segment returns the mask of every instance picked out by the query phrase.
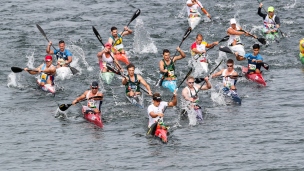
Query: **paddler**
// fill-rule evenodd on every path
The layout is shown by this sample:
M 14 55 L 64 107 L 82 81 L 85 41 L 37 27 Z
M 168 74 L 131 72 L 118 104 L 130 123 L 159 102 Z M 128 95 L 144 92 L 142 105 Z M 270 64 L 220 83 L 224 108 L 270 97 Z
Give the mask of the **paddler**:
M 141 84 L 146 87 L 147 90 L 149 95 L 152 96 L 152 93 L 150 87 L 143 78 L 139 74 L 135 74 L 134 71 L 135 71 L 135 67 L 132 63 L 127 66 L 128 75 L 122 79 L 122 84 L 125 85 L 126 91 L 127 96 L 132 97 L 136 97 L 136 96 L 141 94 L 140 89 L 140 84 Z
M 261 9 L 263 5 L 261 2 L 259 5 L 258 11 L 258 15 L 262 17 L 263 19 L 263 26 L 264 24 L 263 30 L 262 30 L 264 34 L 273 33 L 279 32 L 278 31 L 279 26 L 280 28 L 280 20 L 278 16 L 274 15 L 274 7 L 270 6 L 268 8 L 268 14 L 265 14 L 261 12 Z
M 199 9 L 201 9 L 204 14 L 206 14 L 207 17 L 211 19 L 211 16 L 207 11 L 202 5 L 200 1 L 196 0 L 187 0 L 186 5 L 187 3 L 187 8 L 188 18 L 195 17 L 196 17 L 200 16 Z
M 162 85 L 164 88 L 168 88 L 173 93 L 176 88 L 176 77 L 177 77 L 175 73 L 175 62 L 178 60 L 180 60 L 186 57 L 185 53 L 184 53 L 178 46 L 176 50 L 181 54 L 177 56 L 172 57 L 174 58 L 172 60 L 170 56 L 170 52 L 168 49 L 164 49 L 163 52 L 163 58 L 159 63 L 159 69 L 162 74 L 163 72 L 163 78 Z
M 232 50 L 235 55 L 237 60 L 240 61 L 241 57 L 243 57 L 245 54 L 245 52 L 243 44 L 241 40 L 240 35 L 246 34 L 244 35 L 249 36 L 249 35 L 247 32 L 239 31 L 243 29 L 238 25 L 237 24 L 236 19 L 232 18 L 231 20 L 230 18 L 230 26 L 227 30 L 227 34 L 229 35 L 228 43 L 228 47 Z M 255 38 L 257 38 L 256 35 Z
M 123 70 L 121 66 L 114 55 L 111 51 L 111 46 L 112 48 L 111 42 L 110 44 L 109 42 L 105 44 L 105 46 L 103 50 L 97 53 L 97 56 L 99 61 L 99 65 L 102 72 L 109 72 L 109 71 L 106 66 L 107 63 L 113 66 L 114 66 L 114 64 L 118 67 L 116 68 L 120 68 L 121 72 L 123 72 Z M 114 57 L 114 61 L 113 59 Z
M 108 40 L 109 43 L 113 46 L 112 48 L 112 52 L 114 52 L 116 54 L 125 54 L 125 52 L 123 44 L 123 36 L 127 35 L 132 34 L 133 31 L 126 26 L 125 26 L 123 31 L 120 33 L 118 33 L 118 31 L 116 27 L 112 27 L 111 30 L 111 35 Z
M 65 42 L 62 40 L 60 40 L 59 43 L 59 50 L 55 49 L 54 51 L 52 50 L 51 49 L 52 43 L 50 40 L 45 52 L 48 54 L 55 54 L 57 58 L 57 68 L 62 67 L 67 67 L 71 64 L 72 60 L 72 54 L 69 50 L 65 48 Z
M 52 85 L 54 85 L 54 78 L 56 74 L 56 68 L 52 63 L 52 56 L 50 55 L 46 55 L 45 58 L 45 63 L 41 64 L 40 66 L 33 70 L 29 71 L 28 70 L 28 68 L 24 68 L 25 71 L 27 71 L 32 75 L 40 74 L 40 75 L 37 81 L 40 86 L 43 86 L 47 84 Z
M 152 97 L 153 101 L 151 105 L 149 105 L 147 109 L 149 120 L 148 124 L 148 128 L 150 128 L 155 122 L 159 122 L 157 124 L 158 127 L 162 127 L 162 129 L 166 129 L 168 128 L 164 126 L 163 121 L 164 113 L 164 108 L 167 107 L 171 107 L 176 106 L 177 102 L 176 91 L 173 93 L 173 97 L 172 101 L 168 102 L 162 101 L 160 93 L 154 93 Z M 161 119 L 161 123 L 160 121 Z
M 217 41 L 210 44 L 209 44 L 205 41 L 203 41 L 204 39 L 202 35 L 203 34 L 197 34 L 195 42 L 191 45 L 191 55 L 193 56 L 197 55 L 195 54 L 201 55 L 206 53 L 206 48 L 211 48 L 217 45 L 218 45 L 219 42 Z M 205 61 L 203 62 L 207 62 L 207 60 L 208 59 L 204 58 Z
M 195 78 L 191 76 L 190 75 L 187 79 L 187 86 L 183 89 L 182 94 L 183 98 L 190 103 L 190 105 L 189 107 L 193 109 L 196 113 L 196 117 L 198 120 L 198 121 L 202 122 L 203 120 L 202 112 L 202 108 L 198 105 L 199 101 L 199 97 L 198 97 L 197 93 L 199 90 L 199 89 L 203 90 L 207 90 L 211 88 L 211 84 L 209 81 L 208 77 L 205 77 L 204 80 L 205 80 L 207 84 L 202 86 L 201 86 L 197 84 L 196 85 L 194 84 Z
M 228 59 L 226 63 L 227 69 L 223 69 L 218 72 L 213 74 L 212 77 L 213 78 L 221 76 L 223 77 L 223 87 L 224 85 L 223 91 L 226 92 L 230 92 L 231 89 L 231 95 L 236 95 L 237 97 L 236 81 L 237 83 L 238 74 L 234 69 L 234 61 L 232 59 Z
M 303 65 L 304 63 L 304 37 L 301 41 L 300 39 L 299 48 L 300 52 L 299 55 L 300 59 Z
M 251 53 L 246 53 L 244 57 L 241 58 L 241 60 L 246 60 L 247 58 L 248 62 L 248 74 L 252 74 L 254 73 L 259 74 L 261 73 L 260 69 L 262 65 L 263 59 L 263 57 L 259 54 L 260 50 L 260 45 L 258 44 L 254 44 L 252 48 L 253 48 L 253 54 Z
M 102 102 L 103 98 L 103 93 L 98 91 L 99 87 L 98 83 L 97 81 L 93 81 L 90 86 L 90 90 L 86 90 L 83 94 L 76 98 L 72 103 L 73 105 L 79 102 L 84 99 L 87 99 L 87 102 L 86 111 L 91 110 L 95 112 L 93 113 L 100 113 L 101 109 Z M 90 97 L 94 97 L 97 96 L 99 97 L 93 98 Z

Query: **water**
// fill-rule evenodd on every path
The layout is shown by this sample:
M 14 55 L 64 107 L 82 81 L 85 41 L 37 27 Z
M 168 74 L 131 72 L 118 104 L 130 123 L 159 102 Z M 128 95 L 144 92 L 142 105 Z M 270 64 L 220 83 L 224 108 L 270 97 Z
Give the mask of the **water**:
M 304 118 L 303 114 L 304 78 L 304 69 L 298 58 L 298 42 L 303 36 L 303 4 L 298 1 L 287 2 L 279 1 L 264 1 L 264 8 L 273 5 L 281 19 L 282 25 L 281 30 L 289 36 L 281 39 L 279 44 L 274 42 L 261 49 L 261 54 L 270 66 L 270 71 L 264 71 L 264 77 L 267 81 L 267 87 L 261 87 L 241 78 L 237 86 L 238 92 L 243 99 L 241 106 L 225 105 L 212 89 L 199 94 L 205 111 L 203 123 L 189 127 L 189 120 L 179 117 L 180 107 L 166 110 L 164 122 L 172 128 L 168 144 L 163 144 L 159 141 L 145 136 L 146 128 L 148 123 L 146 109 L 142 110 L 130 105 L 123 94 L 124 90 L 119 76 L 115 76 L 111 87 L 105 84 L 101 88 L 105 97 L 103 105 L 104 129 L 97 128 L 80 117 L 80 105 L 71 106 L 66 114 L 68 118 L 55 118 L 58 104 L 69 103 L 89 88 L 89 83 L 99 78 L 99 74 L 96 54 L 102 47 L 92 31 L 92 26 L 96 27 L 102 37 L 103 43 L 107 41 L 112 26 L 116 26 L 120 30 L 127 24 L 135 11 L 140 7 L 141 15 L 129 25 L 136 33 L 125 37 L 124 44 L 132 63 L 138 66 L 138 70 L 152 87 L 153 92 L 161 92 L 165 100 L 172 98 L 168 90 L 153 87 L 159 76 L 157 67 L 163 49 L 167 47 L 173 54 L 188 26 L 185 14 L 184 1 L 101 1 L 47 1 L 43 3 L 34 0 L 20 1 L 11 1 L 3 0 L 0 9 L 2 15 L 0 36 L 2 48 L 0 76 L 1 105 L 0 130 L 0 170 L 243 170 L 303 170 L 304 138 L 303 132 Z M 201 2 L 215 20 L 199 24 L 182 45 L 182 49 L 186 51 L 187 58 L 177 62 L 176 68 L 180 80 L 188 72 L 189 48 L 197 33 L 202 33 L 207 42 L 217 41 L 223 38 L 230 18 L 234 17 L 250 32 L 261 36 L 258 29 L 262 20 L 257 14 L 258 2 L 246 0 L 244 1 L 215 1 Z M 13 74 L 10 70 L 10 66 L 27 67 L 35 67 L 43 61 L 47 42 L 34 24 L 39 24 L 56 47 L 60 39 L 65 40 L 75 56 L 73 66 L 80 70 L 80 74 L 67 79 L 56 82 L 60 88 L 55 97 L 38 90 L 35 84 L 35 77 L 24 72 Z M 215 48 L 207 52 L 210 60 L 209 71 L 215 67 L 215 61 L 226 57 Z M 249 37 L 242 37 L 247 53 L 256 40 Z M 236 62 L 238 71 L 247 62 Z M 211 84 L 214 86 L 221 80 L 213 79 Z M 146 98 L 145 107 L 151 103 L 151 99 Z M 230 53 L 226 58 L 234 58 Z

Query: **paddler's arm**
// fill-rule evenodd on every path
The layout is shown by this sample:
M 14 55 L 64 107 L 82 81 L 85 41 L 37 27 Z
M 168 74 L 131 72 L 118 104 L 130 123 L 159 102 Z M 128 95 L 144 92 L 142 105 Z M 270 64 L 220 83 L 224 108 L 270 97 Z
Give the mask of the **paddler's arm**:
M 43 69 L 45 70 L 40 70 L 40 72 L 43 72 L 47 74 L 52 74 L 52 75 L 56 72 L 56 68 L 55 67 L 52 67 L 48 68 Z
M 123 72 L 124 71 L 117 59 L 115 55 L 111 52 L 112 57 L 114 58 L 114 62 L 118 69 L 119 67 L 120 69 L 120 71 Z
M 223 69 L 222 70 L 216 73 L 212 74 L 211 78 L 214 78 L 219 76 L 222 75 Z
M 228 34 L 231 35 L 240 35 L 247 34 L 247 32 L 243 32 L 232 29 L 234 28 L 229 28 L 227 31 Z
M 148 114 L 153 118 L 155 118 L 159 116 L 159 117 L 163 117 L 165 115 L 162 113 L 154 113 L 153 111 Z
M 122 82 L 123 85 L 125 85 L 129 82 L 128 81 L 127 77 L 123 77 Z
M 187 88 L 184 88 L 182 92 L 182 96 L 183 96 L 185 100 L 192 102 L 193 100 L 194 99 L 188 96 L 189 93 Z
M 69 66 L 67 65 L 71 64 L 72 60 L 72 56 L 68 56 L 68 60 L 66 61 L 65 66 Z
M 51 49 L 52 42 L 50 40 L 47 46 L 46 51 L 47 54 L 52 54 L 50 55 L 54 54 L 54 51 L 52 50 Z
M 139 80 L 141 84 L 143 84 L 146 88 L 150 96 L 152 96 L 152 93 L 150 87 L 144 79 L 139 75 L 136 76 L 138 76 L 138 80 Z
M 177 97 L 176 92 L 178 90 L 175 90 L 174 94 L 173 92 L 173 100 L 169 102 L 168 103 L 168 107 L 171 107 L 176 106 L 177 102 L 177 98 L 176 95 Z
M 211 19 L 211 15 L 208 13 L 206 9 L 202 7 L 201 9 L 204 14 L 209 18 Z
M 202 54 L 207 52 L 205 51 L 200 51 L 195 48 L 193 48 L 192 51 L 196 54 Z
M 105 49 L 104 47 L 104 49 L 98 52 L 97 55 L 98 58 L 102 58 L 102 56 L 105 52 L 106 47 Z
M 261 9 L 263 5 L 264 4 L 260 3 L 259 6 L 257 14 L 264 19 L 266 19 L 264 18 L 268 15 L 263 13 L 262 14 Z
M 164 63 L 162 59 L 159 63 L 159 69 L 161 73 L 167 73 L 168 72 L 167 69 L 164 69 Z
M 29 71 L 28 72 L 28 68 L 24 68 L 24 71 L 27 71 L 29 74 L 34 75 L 39 73 L 41 68 L 43 64 L 41 64 L 41 65 L 33 70 Z
M 276 31 L 280 26 L 280 20 L 278 16 L 276 16 L 275 19 L 276 27 Z
M 125 25 L 124 30 L 121 34 L 121 36 L 123 36 L 128 35 L 133 33 L 133 31 L 126 26 Z
M 113 46 L 113 41 L 112 37 L 109 37 L 108 42 L 109 43 Z
M 207 84 L 203 86 L 202 85 L 201 90 L 207 90 L 211 88 L 212 86 L 209 80 L 209 77 L 205 77 L 204 79 L 206 83 Z M 200 87 L 200 86 L 199 85 L 199 87 Z
M 219 44 L 219 42 L 217 41 L 210 44 L 208 44 L 207 43 L 206 48 L 211 48 Z
M 179 55 L 174 57 L 173 62 L 177 61 L 178 60 L 182 59 L 186 57 L 185 53 L 179 48 L 181 47 L 177 47 L 176 50 L 181 54 Z
M 84 93 L 75 99 L 72 103 L 73 105 L 86 98 L 86 95 L 88 91 L 85 91 Z

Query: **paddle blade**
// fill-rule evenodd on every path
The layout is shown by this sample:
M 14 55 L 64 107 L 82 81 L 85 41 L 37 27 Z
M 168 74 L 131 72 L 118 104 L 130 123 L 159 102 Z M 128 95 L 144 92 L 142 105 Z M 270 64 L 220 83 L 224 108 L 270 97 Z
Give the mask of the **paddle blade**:
M 222 39 L 218 42 L 220 43 L 221 42 L 227 41 L 228 40 L 230 36 L 228 35 L 226 36 Z
M 257 40 L 264 45 L 267 43 L 265 38 L 258 38 Z
M 139 16 L 141 11 L 140 10 L 139 8 L 134 14 L 133 16 L 127 25 L 127 28 L 131 22 Z
M 185 33 L 184 35 L 181 43 L 188 37 L 192 30 L 190 26 Z M 181 47 L 181 44 L 180 45 Z
M 113 67 L 111 64 L 107 63 L 106 65 L 107 69 L 119 75 L 122 75 L 118 69 Z
M 77 74 L 79 71 L 75 68 L 73 67 L 69 67 L 73 75 Z
M 152 124 L 147 133 L 147 135 L 154 135 L 157 127 L 158 122 L 156 122 Z
M 59 107 L 60 110 L 63 111 L 67 110 L 72 104 L 61 104 Z
M 269 69 L 269 65 L 267 63 L 263 63 L 262 65 L 264 69 L 265 68 L 267 71 Z
M 11 69 L 14 73 L 18 73 L 23 71 L 23 69 L 18 67 L 11 67 Z
M 102 39 L 96 28 L 93 26 L 92 27 L 93 31 L 96 36 L 102 45 L 104 46 L 103 41 L 102 43 Z
M 220 45 L 219 50 L 224 52 L 233 54 L 233 52 L 226 46 L 221 46 Z

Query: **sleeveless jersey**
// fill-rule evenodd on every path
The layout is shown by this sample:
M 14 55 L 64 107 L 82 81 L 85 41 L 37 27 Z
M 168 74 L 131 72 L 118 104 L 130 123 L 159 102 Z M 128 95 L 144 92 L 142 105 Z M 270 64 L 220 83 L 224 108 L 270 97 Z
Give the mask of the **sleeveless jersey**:
M 229 77 L 223 77 L 224 88 L 225 87 L 229 87 L 230 88 L 233 84 L 234 86 L 237 80 L 235 79 L 233 79 Z M 222 72 L 222 76 L 226 76 L 227 69 L 226 69 Z M 234 72 L 234 71 L 235 70 L 231 71 Z
M 275 15 L 271 18 L 270 19 L 268 13 L 263 22 L 265 28 L 269 30 L 276 28 L 275 18 L 277 16 Z
M 164 76 L 166 77 L 164 78 L 171 77 L 176 77 L 175 72 L 175 66 L 173 61 L 171 60 L 170 59 L 170 63 L 171 64 L 167 65 L 164 59 L 162 59 L 164 64 L 164 69 L 167 69 L 168 73 L 167 72 Z
M 86 94 L 86 99 L 88 100 L 87 102 L 87 106 L 90 108 L 98 108 L 99 112 L 102 104 L 102 101 L 100 100 L 88 99 L 90 98 L 91 90 Z M 98 91 L 95 95 L 91 96 L 91 97 L 95 96 L 99 93 Z
M 137 74 L 134 74 L 135 80 L 136 81 L 132 82 L 129 76 L 128 74 L 128 76 L 129 80 L 127 84 L 125 85 L 126 91 L 126 93 L 130 92 L 131 90 L 135 92 L 140 92 L 140 88 L 139 85 L 140 83 L 137 78 Z
M 242 44 L 240 37 L 240 35 L 229 35 L 228 44 L 228 46 L 232 46 L 232 44 L 234 41 L 234 39 L 237 43 L 238 44 Z M 236 26 L 236 30 L 238 31 L 241 30 L 240 27 Z M 231 26 L 230 28 L 232 28 Z

